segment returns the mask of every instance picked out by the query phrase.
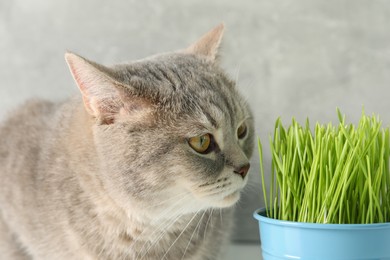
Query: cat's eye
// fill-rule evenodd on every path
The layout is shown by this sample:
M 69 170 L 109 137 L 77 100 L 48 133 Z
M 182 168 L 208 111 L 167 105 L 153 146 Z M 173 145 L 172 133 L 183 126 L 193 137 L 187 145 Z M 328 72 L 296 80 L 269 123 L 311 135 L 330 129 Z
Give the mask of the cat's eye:
M 193 137 L 188 139 L 188 142 L 191 148 L 195 150 L 197 152 L 203 154 L 209 153 L 212 142 L 212 136 L 209 134 L 204 134 L 204 135 Z
M 237 137 L 240 139 L 244 138 L 246 136 L 247 132 L 247 125 L 244 123 L 243 123 L 238 127 L 237 132 Z

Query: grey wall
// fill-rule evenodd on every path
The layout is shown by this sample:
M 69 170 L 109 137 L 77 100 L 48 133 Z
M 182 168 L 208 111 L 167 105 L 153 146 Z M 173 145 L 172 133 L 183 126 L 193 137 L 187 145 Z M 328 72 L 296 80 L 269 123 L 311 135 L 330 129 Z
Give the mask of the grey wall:
M 272 132 L 274 121 L 279 115 L 288 124 L 294 115 L 301 123 L 308 116 L 312 122 L 338 121 L 335 110 L 338 106 L 352 122 L 357 122 L 364 104 L 366 112 L 379 114 L 387 126 L 390 122 L 389 104 L 390 84 L 390 0 L 249 0 L 245 1 L 227 0 L 147 1 L 47 0 L 0 0 L 0 119 L 10 110 L 27 98 L 38 97 L 61 99 L 77 92 L 63 58 L 64 51 L 68 49 L 105 64 L 145 57 L 151 54 L 185 47 L 203 33 L 224 20 L 227 28 L 222 51 L 222 65 L 237 82 L 255 111 L 257 135 L 264 141 L 266 165 L 269 165 L 268 135 Z M 244 241 L 257 240 L 257 225 L 251 216 L 253 210 L 261 206 L 257 152 L 252 161 L 251 182 L 242 201 L 237 207 L 239 214 L 237 221 L 238 230 L 235 238 Z

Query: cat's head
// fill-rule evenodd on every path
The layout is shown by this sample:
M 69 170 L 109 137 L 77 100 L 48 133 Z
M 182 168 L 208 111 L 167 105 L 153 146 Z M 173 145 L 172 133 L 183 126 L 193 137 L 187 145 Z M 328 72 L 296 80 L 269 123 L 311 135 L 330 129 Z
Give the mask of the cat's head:
M 158 209 L 170 207 L 174 210 L 180 207 L 180 214 L 213 207 L 227 207 L 237 202 L 248 179 L 249 160 L 253 147 L 253 119 L 247 104 L 236 90 L 235 83 L 227 77 L 219 67 L 216 58 L 224 27 L 219 25 L 186 49 L 174 52 L 162 54 L 141 60 L 109 67 L 103 66 L 71 53 L 66 53 L 66 60 L 73 76 L 81 92 L 86 110 L 95 120 L 92 130 L 96 150 L 101 162 L 100 171 L 97 175 L 101 180 L 109 195 L 123 207 L 142 207 L 146 210 Z

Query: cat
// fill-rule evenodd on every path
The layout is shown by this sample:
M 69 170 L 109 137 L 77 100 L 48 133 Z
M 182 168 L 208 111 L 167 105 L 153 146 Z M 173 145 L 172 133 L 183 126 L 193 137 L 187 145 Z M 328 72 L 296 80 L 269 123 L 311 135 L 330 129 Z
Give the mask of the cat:
M 240 198 L 240 192 L 248 181 L 249 160 L 253 149 L 253 117 L 248 104 L 239 94 L 234 82 L 227 77 L 218 64 L 218 52 L 224 30 L 223 23 L 210 31 L 186 49 L 157 55 L 140 60 L 108 67 L 96 63 L 69 52 L 65 54 L 65 59 L 81 94 L 59 103 L 42 100 L 29 101 L 14 111 L 0 126 L 0 259 L 170 259 L 218 259 L 228 242 L 231 228 L 233 207 Z

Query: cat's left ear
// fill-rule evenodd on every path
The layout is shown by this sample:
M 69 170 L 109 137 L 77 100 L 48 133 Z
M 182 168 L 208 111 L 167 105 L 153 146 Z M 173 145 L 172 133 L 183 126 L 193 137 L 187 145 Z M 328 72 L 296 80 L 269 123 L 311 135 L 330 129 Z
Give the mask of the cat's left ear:
M 185 50 L 186 52 L 202 56 L 206 58 L 207 60 L 211 61 L 215 61 L 218 55 L 218 50 L 220 46 L 224 31 L 224 25 L 225 24 L 221 23 L 210 31 L 204 35 L 197 41 L 190 46 Z

